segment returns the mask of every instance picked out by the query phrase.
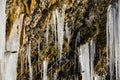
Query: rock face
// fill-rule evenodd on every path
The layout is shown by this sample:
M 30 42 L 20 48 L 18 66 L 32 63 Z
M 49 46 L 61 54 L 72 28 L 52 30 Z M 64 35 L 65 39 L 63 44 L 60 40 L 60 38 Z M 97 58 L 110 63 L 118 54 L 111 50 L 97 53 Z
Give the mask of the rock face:
M 106 29 L 107 9 L 110 2 L 109 0 L 98 0 L 100 1 L 94 0 L 23 0 L 25 1 L 17 0 L 7 0 L 6 11 L 7 16 L 6 37 L 6 42 L 8 42 L 11 38 L 12 32 L 14 28 L 14 22 L 23 15 L 23 20 L 20 27 L 16 26 L 16 29 L 19 31 L 13 34 L 17 34 L 21 33 L 20 36 L 18 59 L 17 70 L 17 80 L 50 80 L 82 80 L 82 77 L 83 78 L 81 73 L 84 73 L 81 68 L 79 60 L 79 53 L 78 48 L 83 45 L 87 44 L 90 45 L 91 41 L 91 40 L 95 41 L 95 53 L 93 57 L 94 59 L 93 70 L 96 80 L 100 79 L 100 76 L 106 76 L 105 80 L 109 80 L 109 72 L 105 69 L 109 66 L 107 65 L 106 46 Z M 18 7 L 19 9 L 19 13 L 17 13 Z M 93 79 L 89 79 L 87 80 L 91 80 Z

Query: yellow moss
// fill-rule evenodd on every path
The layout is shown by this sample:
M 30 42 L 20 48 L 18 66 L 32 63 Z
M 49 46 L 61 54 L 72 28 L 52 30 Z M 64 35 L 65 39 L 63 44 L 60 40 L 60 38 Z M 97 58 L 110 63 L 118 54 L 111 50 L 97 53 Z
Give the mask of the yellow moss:
M 56 1 L 57 0 L 51 0 L 51 4 L 54 4 Z
M 20 7 L 20 13 L 24 13 L 25 11 L 25 9 L 23 3 Z
M 65 0 L 64 2 L 66 5 L 66 10 L 71 8 L 73 6 L 74 2 L 74 0 Z
M 29 6 L 28 5 L 26 1 L 24 1 L 25 9 L 26 13 L 29 14 L 30 14 Z
M 43 23 L 41 27 L 42 27 L 42 30 L 46 30 L 45 29 L 50 20 L 51 14 L 52 13 L 48 12 L 47 11 L 46 18 Z
M 98 63 L 94 70 L 94 72 L 98 74 L 106 72 L 105 71 L 105 70 L 104 66 L 100 63 Z
M 20 38 L 20 48 L 22 48 L 25 41 L 25 27 L 23 25 Z
M 36 4 L 36 0 L 31 0 L 30 8 L 30 12 Z
M 13 7 L 16 7 L 17 3 L 16 5 L 17 1 L 18 0 L 14 0 L 13 3 Z
M 8 27 L 9 29 L 8 28 L 9 31 L 7 33 L 7 40 L 8 40 L 13 27 L 13 24 L 17 17 L 17 16 L 18 15 L 14 14 L 9 17 L 10 21 L 9 25 L 10 24 Z
M 95 73 L 100 74 L 101 73 L 105 73 L 106 71 L 106 66 L 107 68 L 106 61 L 107 60 L 106 56 L 102 56 L 102 60 L 98 62 L 98 63 L 95 67 L 94 69 Z
M 22 3 L 24 4 L 24 8 L 20 10 L 24 11 L 29 15 L 31 11 L 35 6 L 36 4 L 36 0 L 31 0 L 30 6 L 29 4 L 28 6 L 27 0 L 26 0 Z
M 104 47 L 102 51 L 103 54 L 107 53 L 106 52 L 106 47 Z
M 12 20 L 14 23 L 16 20 L 18 15 L 16 14 L 14 14 Z
M 94 36 L 94 37 L 98 37 L 97 36 L 99 33 L 99 24 L 97 23 L 95 24 L 96 32 Z

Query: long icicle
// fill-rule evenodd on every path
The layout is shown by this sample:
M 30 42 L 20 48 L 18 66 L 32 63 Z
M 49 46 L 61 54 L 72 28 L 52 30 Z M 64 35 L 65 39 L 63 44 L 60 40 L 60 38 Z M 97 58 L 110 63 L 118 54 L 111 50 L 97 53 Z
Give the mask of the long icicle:
M 95 53 L 95 42 L 96 41 L 92 40 L 90 42 L 90 79 L 93 80 L 94 80 L 94 59 L 95 55 L 94 57 Z
M 30 76 L 29 80 L 32 80 L 32 74 L 33 76 L 32 71 L 31 58 L 31 41 L 28 45 L 27 49 L 27 53 L 29 66 L 29 78 Z
M 118 30 L 117 28 L 118 32 L 118 46 L 116 46 L 118 53 L 115 54 L 117 54 L 116 57 L 117 57 L 116 62 L 116 66 L 118 61 L 118 68 L 116 70 L 118 69 L 119 72 L 118 73 L 119 77 L 118 75 L 119 78 L 117 79 L 120 80 L 120 0 L 118 0 L 118 6 L 117 4 L 118 8 Z
M 64 18 L 66 5 L 64 5 L 62 11 L 61 15 L 58 9 L 56 9 L 57 23 L 57 30 L 58 42 L 58 46 L 60 57 L 60 61 L 61 63 L 62 53 L 63 44 L 64 30 Z
M 118 40 L 119 42 L 118 30 L 117 19 L 118 21 L 117 14 L 117 10 L 116 5 L 110 5 L 108 9 L 107 20 L 107 26 L 106 31 L 107 29 L 106 33 L 107 31 L 107 59 L 109 60 L 108 64 L 109 62 L 109 68 L 110 76 L 110 80 L 113 80 L 114 78 L 114 72 L 116 72 L 116 80 L 119 80 L 119 68 L 118 70 L 119 66 L 118 68 L 119 64 L 119 57 L 118 59 L 119 55 L 119 44 Z M 114 68 L 115 66 L 115 70 Z
M 55 34 L 55 51 L 56 49 L 56 12 L 54 10 L 52 13 L 53 20 L 53 24 L 54 34 L 55 32 L 54 36 Z

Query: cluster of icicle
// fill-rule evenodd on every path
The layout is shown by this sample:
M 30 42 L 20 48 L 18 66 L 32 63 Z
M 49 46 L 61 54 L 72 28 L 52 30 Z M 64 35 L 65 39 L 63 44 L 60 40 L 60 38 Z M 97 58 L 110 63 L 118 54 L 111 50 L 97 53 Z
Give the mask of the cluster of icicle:
M 79 57 L 79 61 L 81 65 L 81 68 L 82 80 L 100 80 L 103 78 L 101 77 L 96 74 L 94 74 L 94 65 L 95 49 L 95 40 L 91 40 L 90 43 L 87 43 L 83 45 L 79 48 L 78 49 Z M 61 12 L 61 14 L 57 8 L 55 11 L 53 11 L 52 17 L 53 15 L 52 22 L 53 25 L 52 26 L 54 31 L 55 39 L 55 44 L 57 41 L 56 37 L 57 39 L 58 37 L 58 44 L 59 60 L 61 61 L 62 56 L 62 52 L 63 42 L 64 34 L 67 34 L 65 35 L 68 41 L 68 45 L 70 41 L 71 32 L 70 27 L 69 29 L 67 22 L 65 25 L 64 22 L 65 8 L 63 8 Z M 48 61 L 45 59 L 43 62 L 43 80 L 48 80 L 47 73 Z M 48 47 L 48 41 L 49 37 L 48 39 L 49 33 L 49 27 L 51 27 L 47 25 L 45 36 L 46 38 L 46 44 Z M 54 80 L 57 80 L 57 73 L 54 73 Z M 66 33 L 64 33 L 64 28 L 65 30 Z M 80 36 L 80 35 L 81 34 L 77 35 Z M 79 38 L 78 40 L 80 40 Z M 77 78 L 75 79 L 77 80 Z
M 11 34 L 6 43 L 5 39 L 5 35 L 6 17 L 5 12 L 6 0 L 1 0 L 0 3 L 0 31 L 1 29 L 0 34 L 0 80 L 16 80 L 17 78 L 17 65 L 18 55 L 20 43 L 20 37 L 22 26 L 24 14 L 22 14 L 19 18 L 17 15 L 17 18 L 13 25 L 13 30 L 12 28 Z M 110 5 L 108 9 L 107 18 L 107 30 L 106 28 L 107 36 L 107 53 L 109 68 L 108 67 L 110 74 L 110 80 L 120 80 L 120 40 L 120 5 L 120 0 L 119 3 L 113 4 Z M 81 70 L 82 80 L 101 80 L 101 77 L 97 76 L 99 75 L 94 74 L 94 64 L 95 46 L 95 41 L 91 39 L 90 43 L 87 43 L 83 45 L 78 48 L 79 56 L 79 61 L 81 65 Z M 58 37 L 58 46 L 59 58 L 61 61 L 62 55 L 62 51 L 64 34 L 64 28 L 65 28 L 66 32 L 66 34 L 69 44 L 70 36 L 70 31 L 66 22 L 66 26 L 64 27 L 65 24 L 64 24 L 65 6 L 64 6 L 61 12 L 61 14 L 57 8 L 54 12 L 53 10 L 53 20 L 52 20 L 54 25 L 53 26 L 55 37 L 55 44 L 56 42 Z M 31 56 L 31 44 L 30 42 L 27 48 L 27 52 L 29 67 L 29 76 L 30 76 L 29 80 L 32 80 L 32 75 Z M 48 62 L 46 58 L 43 62 L 43 80 L 49 80 L 47 76 L 47 72 Z M 46 33 L 46 46 L 48 46 L 49 26 L 47 26 Z M 19 15 L 20 9 L 20 7 L 17 8 L 19 9 L 15 12 Z M 55 76 L 54 80 L 57 80 L 57 75 L 55 72 Z M 12 50 L 14 52 L 16 52 L 16 54 L 11 54 Z M 40 46 L 38 46 L 38 49 L 40 49 Z M 6 47 L 6 53 L 5 50 L 5 45 Z
M 110 74 L 110 80 L 120 80 L 120 0 L 117 2 L 119 3 L 114 3 L 110 5 L 109 6 L 107 14 L 107 26 L 106 30 L 107 34 L 107 53 L 108 59 L 109 69 L 108 67 Z
M 54 33 L 55 39 L 55 48 L 58 47 L 59 57 L 60 62 L 61 62 L 62 54 L 63 43 L 64 33 L 64 27 L 65 29 L 64 25 L 64 21 L 65 9 L 66 5 L 64 5 L 60 13 L 58 8 L 57 10 L 56 8 L 56 10 L 52 12 L 52 17 L 51 21 L 52 27 L 51 27 L 48 25 L 47 24 L 45 36 L 46 40 L 46 46 L 48 46 L 49 28 L 52 28 Z M 43 62 L 43 80 L 49 80 L 47 76 L 47 71 L 48 61 L 46 58 Z M 56 76 L 57 77 L 57 75 L 55 72 L 56 75 L 53 77 L 55 77 L 54 80 L 57 80 Z M 67 30 L 68 33 L 68 28 L 69 30 L 68 26 L 66 26 Z M 56 47 L 56 42 L 59 42 L 57 44 L 59 45 L 57 46 Z M 66 35 L 69 36 L 69 34 Z M 58 37 L 58 41 L 57 39 Z

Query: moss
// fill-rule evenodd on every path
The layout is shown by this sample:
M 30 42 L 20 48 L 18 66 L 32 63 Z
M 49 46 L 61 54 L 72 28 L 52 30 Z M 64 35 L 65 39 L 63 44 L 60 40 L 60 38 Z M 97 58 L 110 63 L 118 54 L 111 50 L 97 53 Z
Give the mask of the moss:
M 7 29 L 7 38 L 6 39 L 8 40 L 13 27 L 13 25 L 17 17 L 17 16 L 18 15 L 14 14 L 12 15 L 7 19 L 8 21 L 6 22 L 10 25 L 7 26 L 8 31 Z
M 32 0 L 30 6 L 30 11 L 33 9 L 36 4 L 36 0 Z

